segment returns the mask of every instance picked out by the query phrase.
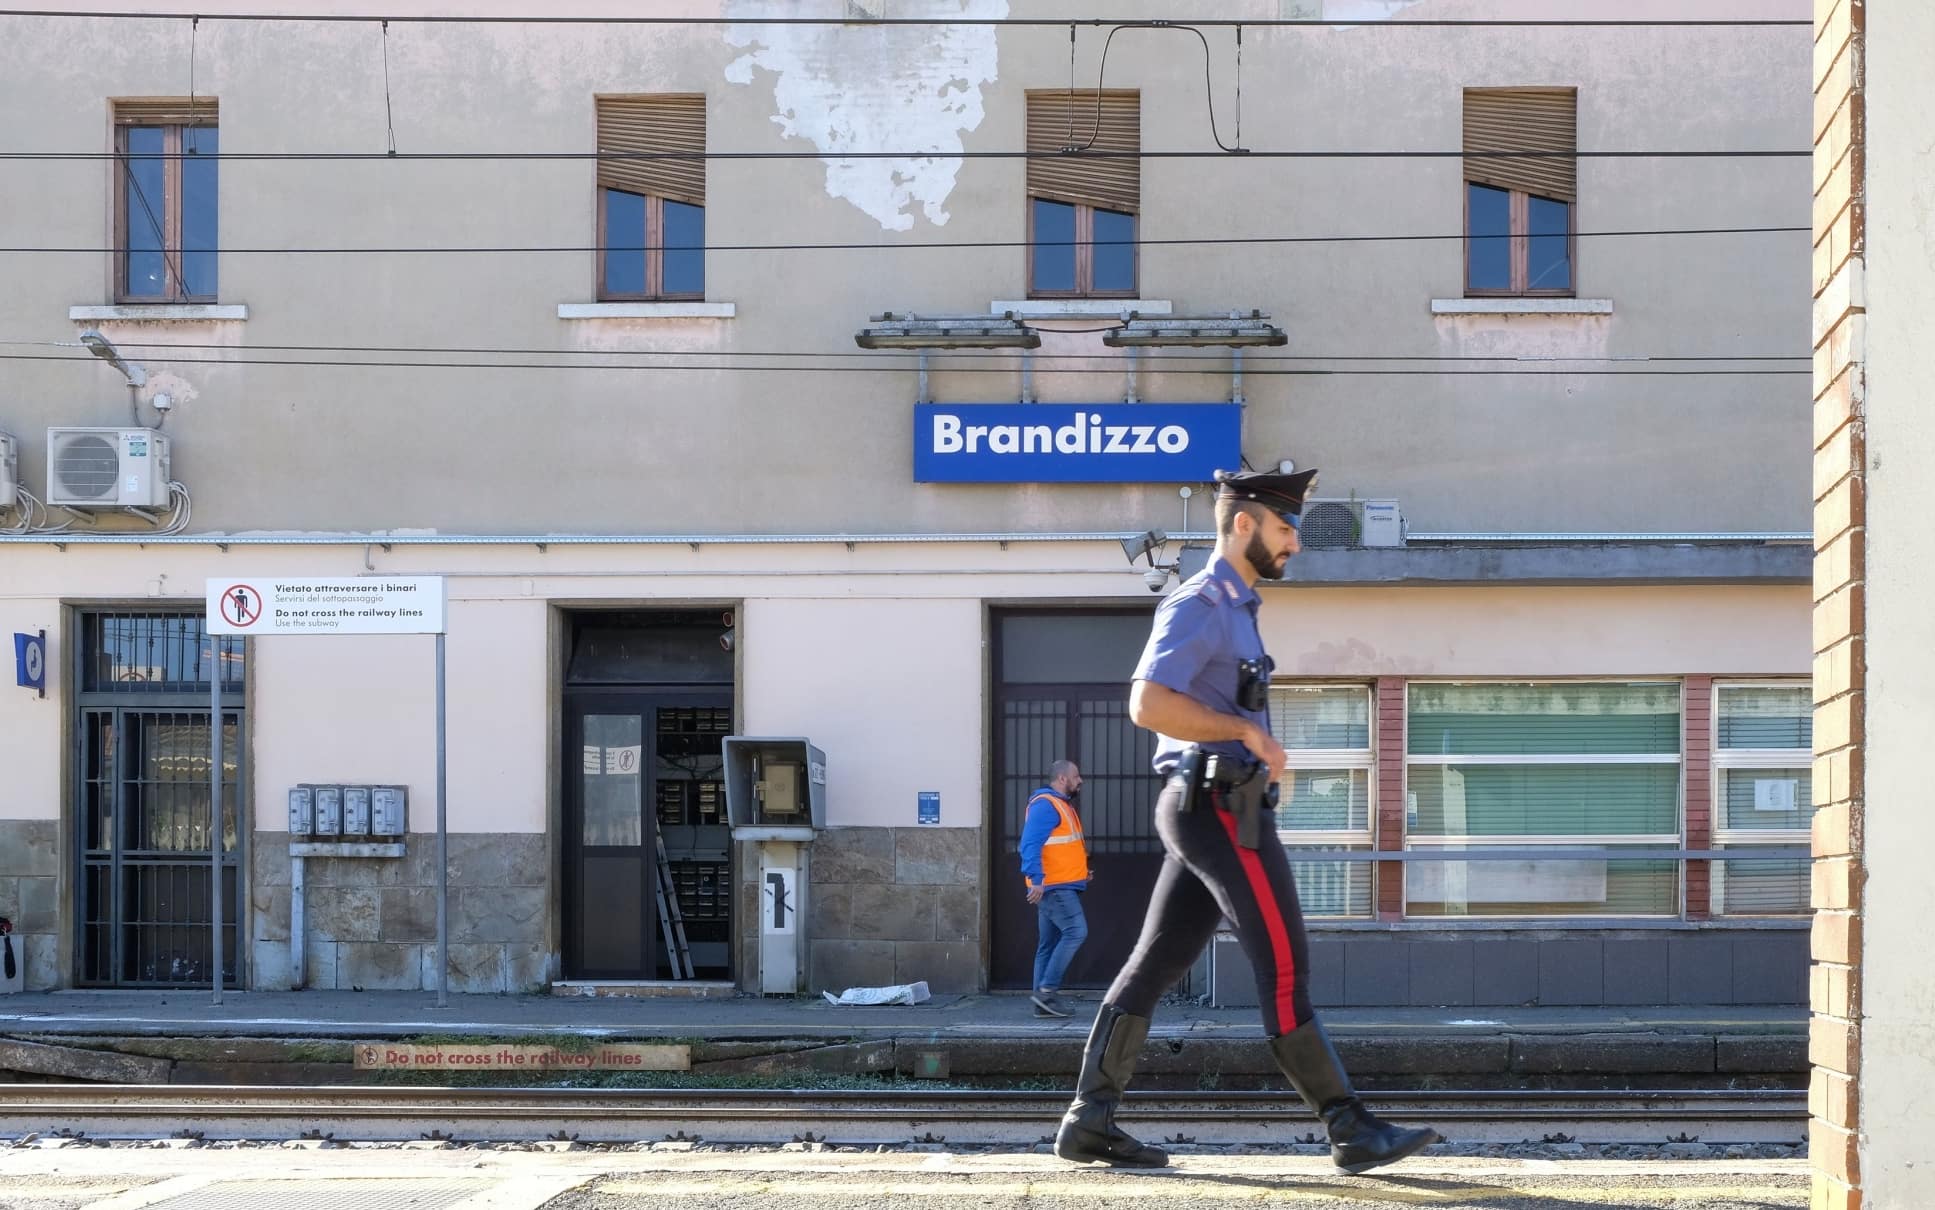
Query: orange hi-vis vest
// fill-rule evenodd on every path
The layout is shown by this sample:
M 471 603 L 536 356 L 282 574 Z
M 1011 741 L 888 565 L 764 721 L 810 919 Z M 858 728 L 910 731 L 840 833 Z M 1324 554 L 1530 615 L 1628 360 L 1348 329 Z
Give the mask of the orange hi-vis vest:
M 1042 850 L 1043 885 L 1049 887 L 1061 884 L 1087 881 L 1089 866 L 1080 819 L 1068 801 L 1052 793 L 1044 792 L 1036 795 L 1036 799 L 1046 799 L 1059 814 L 1059 822 L 1044 842 Z

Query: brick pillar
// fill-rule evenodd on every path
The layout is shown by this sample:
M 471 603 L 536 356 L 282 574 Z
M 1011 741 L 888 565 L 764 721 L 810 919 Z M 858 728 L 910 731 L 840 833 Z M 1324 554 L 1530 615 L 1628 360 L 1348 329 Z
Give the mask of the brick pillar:
M 1405 742 L 1406 680 L 1399 677 L 1383 677 L 1376 680 L 1377 735 L 1377 810 L 1374 830 L 1375 846 L 1378 851 L 1402 851 L 1406 829 Z M 1378 918 L 1385 920 L 1401 920 L 1403 913 L 1403 862 L 1381 862 L 1376 865 L 1376 893 Z
M 1710 849 L 1713 835 L 1712 803 L 1713 693 L 1711 676 L 1689 676 L 1684 679 L 1683 718 L 1683 766 L 1685 817 L 1685 843 L 1689 849 Z M 1685 912 L 1689 920 L 1705 920 L 1711 917 L 1711 861 L 1689 861 L 1686 865 Z
M 1859 1150 L 1860 987 L 1864 705 L 1865 457 L 1864 271 L 1865 209 L 1865 0 L 1816 0 L 1814 70 L 1813 340 L 1814 344 L 1814 689 L 1813 844 L 1810 1060 L 1814 1066 L 1810 1089 L 1813 1210 L 1858 1210 L 1862 1201 Z

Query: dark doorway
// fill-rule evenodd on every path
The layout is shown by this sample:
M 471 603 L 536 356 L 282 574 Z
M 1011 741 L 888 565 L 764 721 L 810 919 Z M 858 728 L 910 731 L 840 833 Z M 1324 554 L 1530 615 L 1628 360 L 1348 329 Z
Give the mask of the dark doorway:
M 731 629 L 729 612 L 586 614 L 571 618 L 565 696 L 565 793 L 564 962 L 568 979 L 730 979 L 732 860 L 723 796 L 722 741 L 732 728 L 732 658 L 719 639 Z
M 1064 981 L 1071 988 L 1105 988 L 1132 950 L 1163 853 L 1151 820 L 1159 780 L 1150 768 L 1155 738 L 1128 720 L 1128 687 L 1153 617 L 1149 610 L 1013 610 L 994 613 L 993 791 L 990 981 L 995 988 L 1024 989 L 1030 984 L 1036 939 L 1036 909 L 1027 903 L 1019 866 L 1018 844 L 1029 796 L 1045 782 L 1051 762 L 1066 757 L 1080 765 L 1085 779 L 1078 806 L 1095 877 L 1083 899 L 1091 933 Z
M 82 617 L 77 676 L 78 799 L 75 808 L 80 933 L 79 981 L 83 986 L 158 987 L 208 985 L 213 976 L 210 778 L 210 652 L 201 614 L 89 613 Z M 238 986 L 241 899 L 238 869 L 244 723 L 244 639 L 221 635 L 218 656 L 225 694 L 237 707 L 223 710 L 222 912 L 224 985 Z

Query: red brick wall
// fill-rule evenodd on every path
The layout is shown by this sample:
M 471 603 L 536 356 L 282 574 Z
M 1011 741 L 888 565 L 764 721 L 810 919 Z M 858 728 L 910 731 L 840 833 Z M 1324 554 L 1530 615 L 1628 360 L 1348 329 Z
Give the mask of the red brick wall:
M 1711 676 L 1687 676 L 1684 681 L 1683 718 L 1683 766 L 1686 846 L 1691 849 L 1710 848 L 1713 833 L 1711 758 L 1713 743 L 1713 697 Z M 1692 920 L 1703 920 L 1711 917 L 1711 862 L 1690 860 L 1686 866 L 1686 916 Z
M 1406 679 L 1386 676 L 1377 680 L 1375 690 L 1377 720 L 1376 739 L 1377 807 L 1374 834 L 1378 851 L 1401 851 L 1404 847 L 1406 816 L 1405 779 L 1405 737 Z M 1380 919 L 1393 920 L 1403 917 L 1403 862 L 1378 862 L 1375 868 L 1377 913 Z

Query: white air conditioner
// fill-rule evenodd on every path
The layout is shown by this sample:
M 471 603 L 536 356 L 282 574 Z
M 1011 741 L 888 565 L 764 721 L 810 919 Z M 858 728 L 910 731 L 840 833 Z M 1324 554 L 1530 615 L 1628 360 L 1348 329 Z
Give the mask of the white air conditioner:
M 1394 547 L 1404 545 L 1404 525 L 1398 501 L 1390 499 L 1315 499 L 1306 502 L 1301 517 L 1300 533 L 1301 545 L 1308 549 L 1331 549 L 1365 547 Z
M 7 513 L 15 506 L 18 482 L 18 457 L 17 444 L 11 435 L 0 431 L 0 516 Z
M 170 506 L 170 464 L 169 439 L 156 430 L 143 428 L 49 428 L 47 435 L 47 504 L 73 508 L 115 508 L 158 509 Z

